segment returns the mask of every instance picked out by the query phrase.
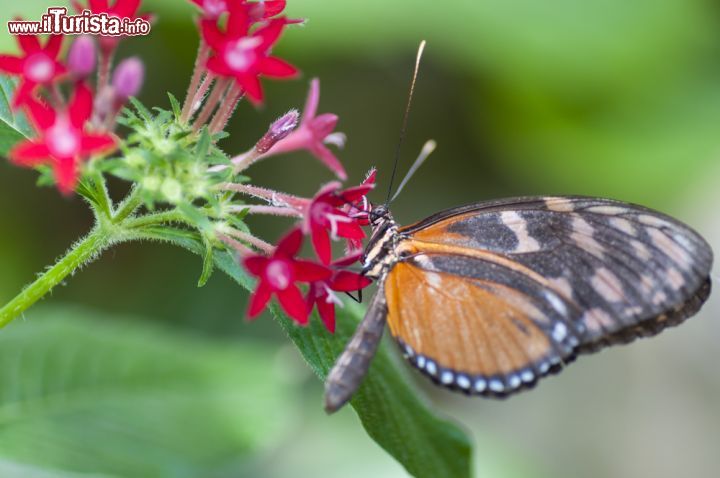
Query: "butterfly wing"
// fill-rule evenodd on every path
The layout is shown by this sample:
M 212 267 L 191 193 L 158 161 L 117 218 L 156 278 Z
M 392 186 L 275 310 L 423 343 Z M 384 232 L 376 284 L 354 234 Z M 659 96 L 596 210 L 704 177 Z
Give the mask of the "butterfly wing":
M 384 283 L 390 330 L 414 365 L 443 385 L 476 393 L 502 396 L 528 385 L 582 353 L 654 333 L 678 323 L 697 311 L 708 295 L 712 253 L 707 243 L 693 230 L 670 217 L 645 208 L 611 200 L 579 197 L 521 198 L 478 204 L 446 211 L 401 230 L 403 259 L 390 270 Z

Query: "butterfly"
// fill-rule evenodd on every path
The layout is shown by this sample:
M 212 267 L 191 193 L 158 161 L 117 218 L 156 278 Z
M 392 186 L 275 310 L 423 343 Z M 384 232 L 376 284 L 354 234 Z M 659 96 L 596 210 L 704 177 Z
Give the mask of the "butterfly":
M 386 202 L 367 211 L 372 233 L 363 253 L 363 275 L 378 282 L 378 289 L 356 331 L 328 375 L 325 384 L 325 408 L 330 414 L 346 404 L 363 381 L 387 324 L 405 359 L 436 384 L 467 394 L 502 398 L 535 385 L 539 379 L 560 370 L 579 355 L 653 335 L 680 323 L 697 312 L 710 294 L 713 253 L 707 242 L 690 227 L 669 216 L 644 207 L 610 199 L 577 196 L 557 197 L 521 197 L 472 204 L 440 212 L 412 225 L 400 228 L 387 208 L 436 145 L 429 140 L 391 199 L 390 195 L 425 41 L 419 47 Z
M 375 207 L 370 215 L 373 232 L 364 252 L 363 273 L 380 284 L 359 327 L 326 379 L 325 406 L 332 413 L 349 400 L 365 376 L 386 324 L 408 362 L 437 384 L 467 394 L 501 397 L 532 387 L 541 378 L 559 370 L 580 355 L 655 334 L 679 323 L 697 312 L 710 293 L 711 248 L 699 234 L 686 225 L 660 212 L 615 200 L 586 197 L 522 197 L 473 204 L 441 212 L 410 226 L 399 227 L 385 205 Z

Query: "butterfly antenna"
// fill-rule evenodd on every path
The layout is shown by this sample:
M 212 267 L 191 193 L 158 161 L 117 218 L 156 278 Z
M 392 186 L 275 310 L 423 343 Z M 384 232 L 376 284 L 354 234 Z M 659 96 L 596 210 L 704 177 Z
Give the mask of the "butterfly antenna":
M 420 167 L 424 163 L 427 158 L 435 149 L 437 145 L 434 140 L 428 140 L 424 145 L 419 155 L 413 164 L 397 189 L 395 193 L 390 200 L 391 203 L 397 198 L 405 186 L 414 174 Z
M 401 147 L 406 134 L 409 114 L 420 63 L 426 43 L 424 39 L 420 44 L 417 52 L 416 61 L 410 88 L 399 139 L 396 149 L 394 163 L 390 180 L 387 197 L 385 202 L 386 206 L 389 205 L 391 197 L 393 184 L 395 178 L 400 155 Z

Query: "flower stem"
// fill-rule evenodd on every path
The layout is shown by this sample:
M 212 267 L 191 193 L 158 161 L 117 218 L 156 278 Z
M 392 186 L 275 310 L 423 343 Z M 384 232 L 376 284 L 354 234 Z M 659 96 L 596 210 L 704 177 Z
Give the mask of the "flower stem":
M 204 64 L 210 53 L 209 47 L 201 37 L 197 55 L 191 80 L 189 84 L 187 93 L 181 116 L 181 120 L 183 123 L 187 123 L 191 116 L 194 103 L 195 103 L 200 83 L 205 69 Z
M 119 205 L 112 218 L 113 223 L 120 223 L 135 212 L 142 204 L 143 200 L 141 194 L 141 188 L 135 185 L 126 197 Z
M 0 310 L 0 328 L 5 326 L 40 299 L 52 289 L 78 268 L 94 259 L 116 239 L 108 231 L 101 227 L 96 227 L 91 233 L 72 247 L 55 265 L 40 276 Z

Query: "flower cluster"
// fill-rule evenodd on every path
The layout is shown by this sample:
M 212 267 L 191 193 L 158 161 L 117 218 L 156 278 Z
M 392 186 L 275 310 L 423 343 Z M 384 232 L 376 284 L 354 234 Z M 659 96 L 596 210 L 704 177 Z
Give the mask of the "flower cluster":
M 119 62 L 113 72 L 108 58 L 113 54 L 106 48 L 100 48 L 100 65 L 106 65 L 106 71 L 100 70 L 93 89 L 90 78 L 99 60 L 94 38 L 83 36 L 75 38 L 64 60 L 60 56 L 63 36 L 51 34 L 43 44 L 40 37 L 35 35 L 21 35 L 17 37 L 20 50 L 20 56 L 0 55 L 0 71 L 19 78 L 19 84 L 12 100 L 13 109 L 23 109 L 29 117 L 37 135 L 18 144 L 8 153 L 10 160 L 21 166 L 51 169 L 58 188 L 64 193 L 70 193 L 76 188 L 83 163 L 92 157 L 105 154 L 114 150 L 118 142 L 113 132 L 117 115 L 124 103 L 140 89 L 144 74 L 143 64 L 136 57 Z M 119 0 L 114 7 L 119 8 L 135 2 Z M 104 4 L 98 1 L 91 1 L 91 7 Z M 66 96 L 63 91 L 71 92 Z
M 183 236 L 205 248 L 203 273 L 199 283 L 204 284 L 213 268 L 213 256 L 219 251 L 232 253 L 258 282 L 249 304 L 248 317 L 257 317 L 274 295 L 283 309 L 295 322 L 304 325 L 315 307 L 328 330 L 335 330 L 335 307 L 342 304 L 338 293 L 358 291 L 371 284 L 369 279 L 350 269 L 359 261 L 369 212 L 367 195 L 375 185 L 374 171 L 358 186 L 346 187 L 336 180 L 321 186 L 313 197 L 304 198 L 250 184 L 245 171 L 258 161 L 291 152 L 305 151 L 316 157 L 341 181 L 348 179 L 344 167 L 329 147 L 343 147 L 346 137 L 335 129 L 339 118 L 332 113 L 317 114 L 321 88 L 318 79 L 312 79 L 303 113 L 291 110 L 270 125 L 268 131 L 246 151 L 231 157 L 217 146 L 237 105 L 244 97 L 256 105 L 264 100 L 260 77 L 281 79 L 297 76 L 298 69 L 270 53 L 288 26 L 302 22 L 283 16 L 285 0 L 189 0 L 200 9 L 197 25 L 201 42 L 183 105 L 170 94 L 170 109 L 147 108 L 133 97 L 139 92 L 144 78 L 144 64 L 136 57 L 113 63 L 120 37 L 75 37 L 65 55 L 61 55 L 63 37 L 51 36 L 44 41 L 35 36 L 18 36 L 20 56 L 0 55 L 0 70 L 20 78 L 12 104 L 26 113 L 38 134 L 17 144 L 8 155 L 17 164 L 52 172 L 58 188 L 66 194 L 76 191 L 86 198 L 99 219 L 104 214 L 115 230 L 133 229 L 123 237 L 141 237 L 166 240 Z M 258 213 L 293 218 L 297 224 L 274 246 L 251 233 L 245 219 Z M 74 0 L 75 9 L 133 19 L 139 16 L 140 0 Z M 130 193 L 122 202 L 114 205 L 107 191 L 107 174 L 131 182 Z M 317 258 L 309 260 L 297 258 L 307 236 Z M 333 241 L 345 242 L 345 251 L 341 258 L 334 257 Z M 129 130 L 124 138 L 115 133 L 118 124 Z
M 229 183 L 223 185 L 223 189 L 241 193 L 263 200 L 266 204 L 244 206 L 244 212 L 251 214 L 266 214 L 298 218 L 298 224 L 274 246 L 265 247 L 262 255 L 254 254 L 233 240 L 227 242 L 234 245 L 243 257 L 243 263 L 250 274 L 258 278 L 258 285 L 251 298 L 248 315 L 252 318 L 261 312 L 274 294 L 287 314 L 299 324 L 306 324 L 310 313 L 315 305 L 327 330 L 335 332 L 335 305 L 343 305 L 337 293 L 357 291 L 366 287 L 372 282 L 367 278 L 348 269 L 361 258 L 362 242 L 366 235 L 362 227 L 368 224 L 369 204 L 366 196 L 375 186 L 374 169 L 360 185 L 343 189 L 340 182 L 334 181 L 322 186 L 313 198 L 304 198 L 247 184 Z M 247 167 L 260 159 L 282 152 L 301 150 L 313 151 L 331 135 L 337 120 L 336 115 L 326 114 L 315 117 L 319 100 L 319 81 L 313 79 L 302 121 L 297 129 L 288 128 L 288 119 L 297 121 L 297 113 L 292 111 L 271 125 L 270 129 L 252 150 L 231 160 L 236 172 L 244 171 Z M 309 235 L 318 261 L 299 260 L 295 258 L 301 247 L 303 235 Z M 333 261 L 332 241 L 346 240 L 346 256 Z M 308 289 L 304 299 L 296 283 L 308 283 Z M 322 154 L 317 157 L 336 172 L 339 161 L 328 164 Z M 271 147 L 266 144 L 267 138 L 280 137 Z M 331 127 L 313 128 L 318 121 L 325 124 L 331 123 Z

